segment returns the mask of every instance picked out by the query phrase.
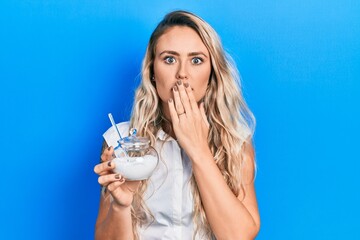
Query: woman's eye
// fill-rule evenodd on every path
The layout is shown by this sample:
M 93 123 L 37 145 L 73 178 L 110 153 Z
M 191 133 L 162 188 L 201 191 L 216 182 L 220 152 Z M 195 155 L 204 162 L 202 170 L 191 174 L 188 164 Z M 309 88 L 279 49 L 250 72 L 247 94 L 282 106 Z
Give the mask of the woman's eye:
M 175 58 L 170 56 L 164 58 L 165 63 L 170 64 L 172 64 L 176 62 Z
M 192 59 L 192 63 L 196 65 L 198 65 L 202 63 L 203 61 L 201 58 L 197 57 L 196 57 Z

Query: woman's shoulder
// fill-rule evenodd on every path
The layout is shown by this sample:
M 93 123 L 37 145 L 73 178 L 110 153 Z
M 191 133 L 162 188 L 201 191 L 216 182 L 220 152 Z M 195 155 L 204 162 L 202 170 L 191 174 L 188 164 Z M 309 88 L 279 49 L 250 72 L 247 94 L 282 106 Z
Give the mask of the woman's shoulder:
M 103 135 L 104 138 L 109 147 L 110 146 L 116 147 L 118 145 L 117 140 L 118 142 L 119 138 L 118 134 L 116 130 L 112 125 Z M 127 121 L 125 122 L 117 123 L 116 125 L 122 137 L 125 137 L 129 135 L 129 125 L 130 125 L 129 121 Z

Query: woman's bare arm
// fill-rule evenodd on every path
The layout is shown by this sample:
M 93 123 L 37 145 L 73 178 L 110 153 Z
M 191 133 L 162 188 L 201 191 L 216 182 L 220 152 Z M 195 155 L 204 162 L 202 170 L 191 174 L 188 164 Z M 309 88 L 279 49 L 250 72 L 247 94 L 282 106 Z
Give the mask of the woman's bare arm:
M 246 144 L 243 149 L 243 158 L 247 164 L 241 173 L 245 181 L 244 189 L 237 198 L 227 185 L 210 152 L 204 151 L 192 156 L 193 170 L 207 218 L 213 232 L 218 239 L 235 239 L 239 240 L 244 239 L 254 239 L 259 231 L 260 225 L 260 220 L 255 193 L 253 177 L 254 175 L 254 156 L 251 144 Z
M 108 147 L 105 141 L 102 148 L 101 163 L 95 166 L 94 170 L 99 176 L 99 183 L 103 184 L 107 186 L 105 193 L 101 192 L 98 216 L 95 227 L 95 239 L 99 240 L 104 239 L 108 240 L 113 239 L 127 239 L 125 240 L 133 239 L 133 234 L 131 212 L 131 208 L 130 206 L 132 199 L 132 195 L 130 201 L 125 201 L 130 203 L 123 206 L 111 199 L 113 195 L 118 196 L 125 195 L 129 195 L 129 191 L 124 193 L 121 189 L 121 185 L 124 184 L 123 180 L 117 181 L 118 176 L 114 179 L 112 179 L 114 175 L 111 170 L 114 168 L 114 163 L 108 163 L 112 159 L 113 149 Z
M 216 164 L 213 156 L 208 144 L 208 139 L 209 123 L 205 111 L 204 103 L 197 103 L 191 87 L 180 82 L 177 86 L 177 91 L 173 91 L 174 100 L 169 99 L 169 110 L 174 131 L 179 143 L 188 155 L 192 162 L 193 171 L 207 219 L 217 239 L 235 239 L 239 240 L 244 239 L 253 239 L 257 234 L 259 230 L 260 222 L 255 193 L 253 180 L 254 166 L 254 159 L 253 148 L 251 144 L 245 143 L 242 150 L 242 157 L 247 164 L 245 168 L 241 171 L 242 176 L 246 176 L 244 192 L 238 197 L 234 195 L 224 179 L 221 172 Z M 240 198 L 245 194 L 245 199 Z

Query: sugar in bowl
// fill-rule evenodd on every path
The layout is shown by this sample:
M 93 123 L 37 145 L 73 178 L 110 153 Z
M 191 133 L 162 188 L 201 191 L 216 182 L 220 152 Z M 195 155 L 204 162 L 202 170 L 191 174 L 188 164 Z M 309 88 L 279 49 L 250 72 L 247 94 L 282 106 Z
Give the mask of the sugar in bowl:
M 136 136 L 137 132 L 136 129 L 130 129 L 130 136 L 122 138 L 119 130 L 116 125 L 111 113 L 108 114 L 109 118 L 119 137 L 118 144 L 114 149 L 114 153 L 115 157 L 112 161 L 116 165 L 112 172 L 118 173 L 128 181 L 143 180 L 148 179 L 154 171 L 159 163 L 159 159 L 157 151 L 150 145 L 150 139 L 145 137 L 140 137 Z
M 130 137 L 125 137 L 118 141 L 119 145 L 115 147 L 114 151 L 116 158 L 112 160 L 115 164 L 115 168 L 113 171 L 120 174 L 122 176 L 127 180 L 144 180 L 149 178 L 155 169 L 159 162 L 159 158 L 157 152 L 150 144 L 150 139 L 143 137 L 136 137 L 136 130 L 132 128 Z

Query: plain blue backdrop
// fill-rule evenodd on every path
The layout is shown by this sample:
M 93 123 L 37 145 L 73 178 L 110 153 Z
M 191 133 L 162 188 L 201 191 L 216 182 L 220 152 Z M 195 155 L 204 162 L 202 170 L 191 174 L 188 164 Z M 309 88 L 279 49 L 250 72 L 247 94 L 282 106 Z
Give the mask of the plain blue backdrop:
M 359 108 L 360 50 L 360 2 L 347 0 L 295 1 L 203 1 L 199 0 L 167 1 L 158 0 L 148 1 L 88 1 L 1 1 L 0 6 L 0 56 L 1 158 L 0 239 L 93 239 L 100 190 L 93 169 L 99 158 L 103 132 L 110 126 L 106 113 L 112 112 L 118 122 L 129 119 L 134 90 L 139 82 L 140 66 L 150 34 L 156 25 L 167 12 L 178 9 L 193 11 L 209 22 L 221 36 L 224 46 L 236 61 L 242 77 L 244 94 L 257 119 L 255 138 L 258 168 L 256 183 L 262 226 L 257 240 L 305 239 L 360 239 L 358 217 L 360 213 L 359 174 L 359 138 L 360 112 Z

